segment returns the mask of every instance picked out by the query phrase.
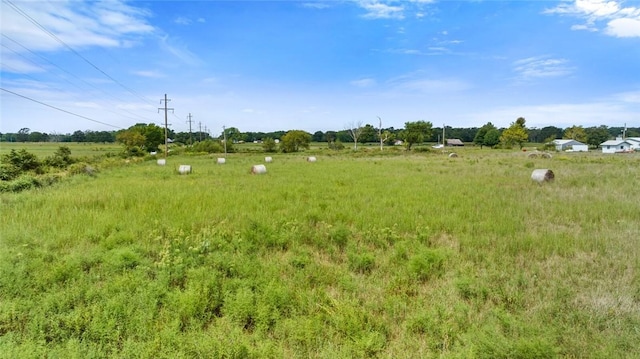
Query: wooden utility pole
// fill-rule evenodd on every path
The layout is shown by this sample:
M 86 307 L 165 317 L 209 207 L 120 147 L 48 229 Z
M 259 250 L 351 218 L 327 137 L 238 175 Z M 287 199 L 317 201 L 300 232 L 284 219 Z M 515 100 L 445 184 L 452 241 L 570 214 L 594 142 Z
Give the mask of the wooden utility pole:
M 188 119 L 187 123 L 189 124 L 189 128 L 190 140 L 189 145 L 192 146 L 192 126 L 191 126 L 193 121 L 192 120 L 192 116 L 190 112 L 187 118 L 189 118 Z
M 227 154 L 226 135 L 226 129 L 224 125 L 223 128 L 223 141 L 224 147 L 225 159 Z
M 174 111 L 173 107 L 172 109 L 167 107 L 169 99 L 167 99 L 167 95 L 165 93 L 163 101 L 161 98 L 160 102 L 161 104 L 164 100 L 164 108 L 158 108 L 158 111 L 163 110 L 164 110 L 165 122 L 165 160 L 168 156 L 168 118 L 167 114 L 169 110 Z
M 382 121 L 380 117 L 378 115 L 377 117 L 379 120 L 379 131 L 380 146 L 380 150 L 383 151 L 383 147 L 382 130 Z

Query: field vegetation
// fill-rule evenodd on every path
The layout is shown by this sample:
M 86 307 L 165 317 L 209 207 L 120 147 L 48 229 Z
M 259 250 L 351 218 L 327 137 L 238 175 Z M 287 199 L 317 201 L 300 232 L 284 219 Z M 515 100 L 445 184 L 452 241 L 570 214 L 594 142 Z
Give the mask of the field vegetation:
M 216 165 L 216 155 L 181 154 L 168 157 L 166 166 L 158 166 L 155 160 L 124 163 L 99 170 L 96 175 L 78 175 L 44 188 L 0 195 L 0 357 L 21 358 L 59 357 L 72 358 L 369 358 L 624 358 L 640 352 L 640 204 L 636 194 L 640 173 L 640 154 L 606 156 L 598 153 L 557 154 L 550 159 L 529 159 L 524 152 L 471 148 L 457 150 L 457 159 L 435 150 L 381 152 L 373 146 L 357 152 L 312 148 L 317 163 L 305 162 L 306 153 L 273 154 L 265 175 L 249 175 L 251 165 L 263 163 L 264 153 L 249 151 L 227 155 L 226 164 Z M 556 181 L 539 185 L 528 178 L 534 168 L 552 168 Z M 192 165 L 193 173 L 179 176 L 176 169 L 181 164 Z

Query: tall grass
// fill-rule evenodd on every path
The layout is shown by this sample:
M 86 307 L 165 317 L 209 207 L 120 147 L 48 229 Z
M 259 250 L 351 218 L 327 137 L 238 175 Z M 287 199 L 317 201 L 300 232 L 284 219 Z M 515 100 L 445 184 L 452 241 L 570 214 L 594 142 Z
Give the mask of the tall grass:
M 461 150 L 456 160 L 435 153 L 385 155 L 372 151 L 353 154 L 320 153 L 318 163 L 306 163 L 302 155 L 275 155 L 266 175 L 249 175 L 251 165 L 262 162 L 262 154 L 230 154 L 225 165 L 217 165 L 211 156 L 170 157 L 166 167 L 146 162 L 108 169 L 95 177 L 80 176 L 46 189 L 0 196 L 0 353 L 9 357 L 73 356 L 78 357 L 445 357 L 458 358 L 623 357 L 640 349 L 640 259 L 638 247 L 640 202 L 633 195 L 640 162 L 639 156 L 561 155 L 551 160 L 525 158 L 521 153 Z M 552 168 L 557 181 L 540 187 L 528 178 L 533 168 Z M 191 164 L 193 174 L 177 175 L 178 164 Z

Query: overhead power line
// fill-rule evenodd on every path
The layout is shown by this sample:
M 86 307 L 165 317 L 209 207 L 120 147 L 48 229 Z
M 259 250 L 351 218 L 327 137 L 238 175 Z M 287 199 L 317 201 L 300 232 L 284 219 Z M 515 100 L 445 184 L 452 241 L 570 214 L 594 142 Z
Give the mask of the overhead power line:
M 16 12 L 24 17 L 52 38 L 58 42 L 73 53 L 95 69 L 127 91 L 146 102 L 153 105 L 153 102 L 139 94 L 133 90 L 121 83 L 101 69 L 96 65 L 86 58 L 79 53 L 69 45 L 67 44 L 53 33 L 46 28 L 20 8 L 9 0 L 1 0 L 10 5 Z
M 116 101 L 124 101 L 110 94 L 98 87 L 84 80 L 54 63 L 43 56 L 38 54 L 26 47 L 18 41 L 13 39 L 5 34 L 2 34 L 3 37 L 11 41 L 33 55 L 43 60 L 79 81 L 103 93 Z M 142 119 L 146 121 L 152 122 L 152 120 L 139 115 L 125 109 L 119 109 L 138 118 L 136 118 L 116 113 L 112 111 L 112 113 L 127 117 L 138 121 Z M 44 69 L 44 68 L 27 57 L 8 47 L 3 42 L 2 46 L 17 55 L 32 63 L 36 66 Z M 71 85 L 83 91 L 86 91 L 76 84 L 59 75 L 58 76 Z M 24 73 L 24 75 L 29 77 L 36 81 L 40 81 Z M 9 67 L 4 65 L 2 66 Z
M 88 120 L 93 122 L 112 127 L 119 129 L 123 129 L 121 127 L 104 122 L 93 119 L 85 116 L 74 113 L 46 103 L 39 101 L 27 96 L 5 89 L 0 87 L 0 90 L 10 93 L 14 95 L 34 102 L 42 105 L 74 116 Z

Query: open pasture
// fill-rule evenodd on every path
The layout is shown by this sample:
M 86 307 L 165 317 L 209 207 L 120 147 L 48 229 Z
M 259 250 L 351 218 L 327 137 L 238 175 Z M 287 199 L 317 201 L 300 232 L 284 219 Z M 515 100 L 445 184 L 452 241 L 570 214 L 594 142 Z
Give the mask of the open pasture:
M 16 150 L 24 149 L 31 153 L 35 154 L 40 159 L 53 155 L 58 148 L 62 146 L 68 147 L 71 151 L 73 157 L 90 157 L 109 154 L 118 154 L 122 152 L 122 146 L 114 143 L 88 143 L 66 142 L 34 142 L 30 143 L 16 142 L 2 142 L 0 145 L 0 156 L 9 153 L 12 149 L 18 151 Z
M 170 156 L 165 167 L 149 161 L 103 170 L 96 177 L 76 176 L 46 189 L 0 195 L 0 353 L 7 357 L 86 357 L 341 358 L 364 357 L 401 358 L 617 358 L 640 352 L 640 201 L 637 195 L 640 161 L 639 155 L 559 154 L 550 159 L 530 159 L 524 153 L 460 148 L 457 159 L 441 154 L 314 153 L 318 162 L 308 163 L 304 154 L 275 154 L 264 175 L 250 175 L 252 165 L 264 164 L 264 154 L 230 154 L 225 164 L 216 164 L 216 156 Z M 556 181 L 539 185 L 529 178 L 535 168 L 552 168 Z M 192 174 L 178 175 L 178 165 L 192 165 Z

